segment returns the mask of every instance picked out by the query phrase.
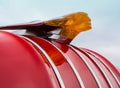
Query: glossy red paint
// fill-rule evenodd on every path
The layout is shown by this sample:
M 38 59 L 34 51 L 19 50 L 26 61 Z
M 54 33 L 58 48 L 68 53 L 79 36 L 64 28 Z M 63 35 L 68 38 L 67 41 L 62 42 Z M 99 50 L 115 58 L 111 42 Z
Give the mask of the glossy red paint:
M 94 64 L 95 66 L 96 64 L 95 68 L 96 66 L 98 70 L 97 72 L 100 72 L 104 79 L 104 80 L 101 79 L 103 78 L 99 76 L 101 75 L 97 75 L 97 77 L 99 78 L 99 82 L 101 80 L 103 80 L 100 82 L 102 86 L 103 87 L 107 88 L 104 86 L 108 85 L 108 88 L 119 88 L 120 86 L 120 72 L 119 74 L 118 69 L 117 71 L 113 64 L 108 61 L 107 59 L 95 52 L 94 51 L 82 48 L 81 49 L 75 48 L 77 49 L 85 54 Z M 106 82 L 102 82 L 105 81 L 106 81 L 107 84 L 104 83 Z M 114 67 L 114 71 L 113 69 Z
M 0 32 L 0 88 L 59 88 L 59 85 L 53 72 L 51 68 L 43 59 L 44 57 L 40 54 L 39 53 L 33 46 L 24 39 L 19 36 L 14 35 L 14 34 L 1 31 Z
M 86 53 L 93 59 L 94 59 L 95 62 L 98 63 L 98 64 L 106 74 L 108 77 L 110 81 L 110 84 L 113 85 L 114 88 L 118 88 L 117 87 L 119 88 L 120 86 L 120 73 L 118 69 L 109 61 L 104 57 L 97 53 L 91 50 L 89 50 L 84 48 L 80 49 L 82 50 Z
M 63 53 L 59 53 L 61 52 L 51 43 L 50 42 L 40 38 L 37 38 L 33 36 L 29 36 L 29 38 L 36 42 L 36 43 L 44 49 L 51 58 L 58 70 L 61 76 L 63 81 L 66 88 L 71 88 L 76 87 L 74 88 L 79 88 L 80 84 L 79 86 L 77 79 L 74 74 L 71 68 L 70 67 L 70 66 L 66 60 L 66 58 L 61 54 Z
M 94 78 L 90 72 L 88 68 L 84 63 L 81 57 L 78 56 L 68 45 L 64 45 L 53 41 L 53 45 L 54 44 L 61 50 L 62 50 L 65 55 L 69 57 L 70 61 L 71 60 L 79 74 L 82 81 L 83 81 L 85 88 L 90 88 L 88 87 L 92 88 L 94 87 L 97 88 L 98 87 L 96 81 L 95 82 Z
M 33 36 L 27 35 L 29 36 L 20 36 L 10 33 L 2 31 L 0 31 L 0 83 L 0 88 L 120 88 L 120 73 L 112 63 L 107 60 L 107 59 L 95 52 L 87 49 L 82 48 L 78 48 L 74 46 L 68 45 L 51 40 L 46 40 L 39 37 Z M 50 62 L 52 60 L 53 64 Z

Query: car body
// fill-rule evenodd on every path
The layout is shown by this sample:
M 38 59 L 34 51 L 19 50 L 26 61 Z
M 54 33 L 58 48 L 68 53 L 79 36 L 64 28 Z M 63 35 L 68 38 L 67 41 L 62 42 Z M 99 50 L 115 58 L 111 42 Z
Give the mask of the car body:
M 78 13 L 74 13 L 66 16 L 63 18 L 51 20 L 44 22 L 39 22 L 23 24 L 13 25 L 0 27 L 0 88 L 120 88 L 120 70 L 113 65 L 110 61 L 101 55 L 96 52 L 93 51 L 85 48 L 79 48 L 75 46 L 70 44 L 72 40 L 79 32 L 88 30 L 91 26 L 90 19 L 85 12 L 79 12 Z M 4 30 L 18 30 L 15 32 L 8 32 Z M 22 30 L 26 30 L 26 32 L 22 34 L 18 35 L 21 31 Z

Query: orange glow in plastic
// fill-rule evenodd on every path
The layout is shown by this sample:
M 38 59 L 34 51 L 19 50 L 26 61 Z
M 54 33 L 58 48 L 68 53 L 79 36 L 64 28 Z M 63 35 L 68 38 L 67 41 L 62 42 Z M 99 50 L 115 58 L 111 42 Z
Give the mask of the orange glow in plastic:
M 70 14 L 58 19 L 50 20 L 45 22 L 46 25 L 55 26 L 61 27 L 62 31 L 61 29 L 60 35 L 64 36 L 70 39 L 72 39 L 80 33 L 80 32 L 85 31 L 91 29 L 91 22 L 90 18 L 89 18 L 87 13 L 83 12 L 78 12 L 76 13 Z

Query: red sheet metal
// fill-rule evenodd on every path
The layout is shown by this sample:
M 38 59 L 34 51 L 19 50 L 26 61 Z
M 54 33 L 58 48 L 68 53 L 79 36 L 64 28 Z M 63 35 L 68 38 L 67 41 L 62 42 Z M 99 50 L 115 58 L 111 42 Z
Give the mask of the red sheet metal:
M 84 48 L 77 48 L 77 47 L 58 42 L 51 40 L 46 40 L 39 37 L 33 36 L 20 36 L 10 33 L 2 31 L 0 31 L 0 83 L 0 88 L 120 88 L 120 73 L 119 71 L 112 63 L 102 56 L 95 52 Z

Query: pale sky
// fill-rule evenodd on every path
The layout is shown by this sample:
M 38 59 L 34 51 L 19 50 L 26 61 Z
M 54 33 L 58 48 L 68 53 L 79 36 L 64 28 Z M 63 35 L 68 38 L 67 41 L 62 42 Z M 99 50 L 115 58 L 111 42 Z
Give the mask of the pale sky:
M 80 34 L 73 40 L 72 44 L 73 44 L 79 47 L 83 47 L 94 50 L 95 51 L 101 54 L 108 59 L 114 64 L 120 68 L 120 16 L 120 0 L 0 0 L 0 25 L 6 25 L 18 23 L 23 23 L 36 20 L 46 20 L 58 17 L 63 16 L 70 13 L 81 11 L 88 13 L 89 17 L 91 18 L 92 24 L 92 30 L 88 31 L 89 32 L 84 32 Z

